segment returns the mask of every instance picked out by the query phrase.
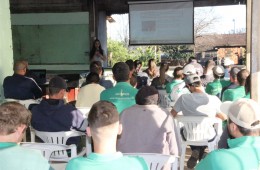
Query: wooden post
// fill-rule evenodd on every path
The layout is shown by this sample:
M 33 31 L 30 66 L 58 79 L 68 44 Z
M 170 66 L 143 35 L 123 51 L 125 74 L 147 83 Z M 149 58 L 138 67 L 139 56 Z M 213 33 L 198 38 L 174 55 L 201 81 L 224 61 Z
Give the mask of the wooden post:
M 252 7 L 251 16 L 252 14 L 251 29 L 252 33 L 251 40 L 251 98 L 258 102 L 260 105 L 260 49 L 260 20 L 259 15 L 260 17 L 260 1 L 258 0 L 251 0 L 252 2 Z M 250 3 L 250 1 L 247 2 Z

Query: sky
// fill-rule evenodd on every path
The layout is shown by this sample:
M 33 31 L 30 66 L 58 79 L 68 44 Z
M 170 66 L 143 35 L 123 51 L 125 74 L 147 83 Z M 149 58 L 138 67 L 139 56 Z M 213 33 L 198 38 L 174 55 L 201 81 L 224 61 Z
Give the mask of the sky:
M 212 33 L 223 34 L 234 33 L 234 27 L 237 33 L 240 30 L 246 30 L 246 6 L 244 5 L 231 5 L 229 6 L 204 7 L 196 8 L 195 8 L 194 12 L 195 14 L 193 15 L 204 18 L 207 16 L 207 18 L 213 17 L 217 19 L 216 20 L 213 25 L 209 28 L 208 27 L 207 33 Z M 122 40 L 123 35 L 125 35 L 125 32 L 128 32 L 128 14 L 123 14 L 125 15 L 112 15 L 116 22 L 114 23 L 108 23 L 107 28 L 108 36 L 116 40 Z

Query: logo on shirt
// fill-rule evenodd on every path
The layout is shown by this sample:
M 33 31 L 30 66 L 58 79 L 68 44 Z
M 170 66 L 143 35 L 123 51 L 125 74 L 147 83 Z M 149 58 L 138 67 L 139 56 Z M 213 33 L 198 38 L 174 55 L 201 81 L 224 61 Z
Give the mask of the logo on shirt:
M 120 93 L 116 93 L 115 95 L 117 96 L 121 96 L 121 97 L 125 96 L 129 96 L 129 93 L 124 93 L 122 89 L 121 89 Z

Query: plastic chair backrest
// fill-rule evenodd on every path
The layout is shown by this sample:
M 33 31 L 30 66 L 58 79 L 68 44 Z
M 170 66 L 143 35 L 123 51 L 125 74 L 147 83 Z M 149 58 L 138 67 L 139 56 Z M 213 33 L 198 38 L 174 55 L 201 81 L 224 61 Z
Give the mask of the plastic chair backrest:
M 151 170 L 161 170 L 165 165 L 167 166 L 171 165 L 171 170 L 177 170 L 178 166 L 178 161 L 175 156 L 171 155 L 160 154 L 156 153 L 124 153 L 124 155 L 129 156 L 137 156 L 141 157 L 145 160 L 147 164 L 150 169 Z
M 50 161 L 51 156 L 54 154 L 63 153 L 64 156 L 66 152 L 66 157 L 62 158 L 64 159 L 59 158 L 61 162 L 62 161 L 68 161 L 73 158 L 77 156 L 76 144 L 75 146 L 74 144 L 69 146 L 65 145 L 58 144 L 44 143 L 25 142 L 24 142 L 23 142 L 19 144 L 23 147 L 29 148 L 30 149 L 39 150 L 45 158 L 49 161 Z M 68 150 L 70 152 L 70 156 L 67 155 Z
M 77 107 L 77 109 L 81 111 L 83 115 L 84 118 L 87 118 L 90 110 L 92 108 L 90 107 Z
M 181 126 L 180 128 L 181 124 L 185 130 L 187 134 L 186 137 L 186 141 L 207 141 L 211 139 L 209 139 L 209 135 L 210 131 L 209 130 L 213 128 L 213 124 L 218 122 L 217 118 L 213 117 L 195 116 L 177 116 L 177 120 L 178 122 L 177 127 L 178 125 L 180 130 Z

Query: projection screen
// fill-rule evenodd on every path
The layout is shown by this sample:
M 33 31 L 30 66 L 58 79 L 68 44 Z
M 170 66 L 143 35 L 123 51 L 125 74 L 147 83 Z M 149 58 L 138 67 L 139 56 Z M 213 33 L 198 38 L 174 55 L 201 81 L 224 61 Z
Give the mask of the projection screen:
M 194 44 L 194 10 L 193 1 L 187 0 L 180 1 L 176 1 L 172 0 L 173 1 L 135 1 L 129 2 L 129 26 L 130 38 L 129 43 L 132 45 L 145 45 L 168 44 Z

